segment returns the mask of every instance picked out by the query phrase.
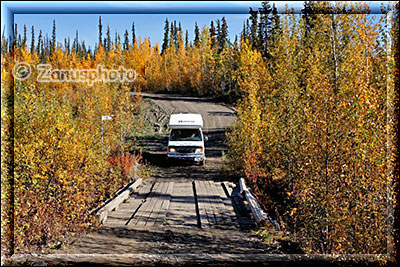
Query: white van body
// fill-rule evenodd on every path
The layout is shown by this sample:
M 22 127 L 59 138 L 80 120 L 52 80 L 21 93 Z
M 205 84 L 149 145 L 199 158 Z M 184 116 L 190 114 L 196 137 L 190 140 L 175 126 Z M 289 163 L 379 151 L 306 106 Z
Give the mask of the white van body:
M 168 150 L 167 155 L 168 159 L 178 159 L 191 160 L 205 164 L 205 147 L 204 143 L 205 139 L 203 133 L 202 134 L 203 120 L 201 114 L 181 114 L 171 114 L 169 123 L 170 133 L 168 143 Z

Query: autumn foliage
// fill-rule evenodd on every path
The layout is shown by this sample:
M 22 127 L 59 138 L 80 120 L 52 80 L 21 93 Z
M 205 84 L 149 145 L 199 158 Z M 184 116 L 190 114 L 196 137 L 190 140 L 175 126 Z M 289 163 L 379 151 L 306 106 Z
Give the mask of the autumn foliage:
M 244 95 L 238 105 L 238 120 L 229 138 L 230 155 L 232 166 L 249 181 L 271 216 L 279 220 L 283 229 L 292 233 L 295 240 L 301 243 L 305 251 L 324 253 L 387 253 L 392 243 L 388 220 L 391 216 L 392 194 L 394 179 L 391 175 L 394 160 L 392 136 L 394 127 L 393 104 L 396 97 L 391 69 L 393 62 L 390 41 L 395 33 L 387 27 L 383 17 L 380 23 L 374 23 L 365 4 L 335 4 L 336 10 L 361 10 L 360 14 L 337 14 L 328 3 L 314 3 L 313 9 L 332 10 L 323 14 L 308 14 L 308 21 L 291 14 L 281 16 L 281 32 L 273 38 L 267 51 L 268 57 L 263 59 L 258 49 L 252 49 L 250 42 L 242 42 L 240 59 L 243 64 L 239 69 L 239 86 Z
M 37 70 L 33 68 L 33 74 L 25 81 L 15 80 L 14 95 L 14 226 L 15 243 L 17 251 L 29 250 L 36 246 L 54 246 L 60 238 L 72 232 L 86 229 L 94 224 L 90 211 L 100 205 L 132 177 L 130 172 L 138 157 L 127 157 L 128 165 L 123 161 L 115 166 L 107 162 L 108 156 L 117 151 L 125 151 L 128 145 L 125 138 L 135 136 L 134 130 L 142 125 L 133 117 L 140 102 L 140 97 L 133 98 L 129 95 L 132 89 L 129 84 L 124 83 L 98 82 L 92 85 L 85 83 L 69 83 L 59 82 L 41 83 L 36 81 Z M 69 55 L 58 49 L 47 59 L 48 63 L 59 68 L 87 69 L 94 68 L 99 64 L 108 65 L 112 54 L 107 58 L 100 48 L 95 58 L 81 58 L 74 52 Z M 25 47 L 15 48 L 15 56 L 18 62 L 26 62 L 34 66 L 40 62 L 35 51 L 32 55 Z M 10 70 L 15 62 L 10 53 L 2 55 L 2 61 L 7 62 L 6 69 Z M 11 80 L 6 79 L 2 81 L 2 94 L 10 85 Z M 111 115 L 113 120 L 103 121 L 103 133 L 100 120 L 103 115 Z M 2 179 L 2 194 L 6 191 L 6 180 Z M 2 218 L 2 225 L 6 222 Z M 2 119 L 6 120 L 2 113 Z
M 115 167 L 120 171 L 123 178 L 128 178 L 133 174 L 134 168 L 137 168 L 136 163 L 140 162 L 141 160 L 141 155 L 136 156 L 127 152 L 124 153 L 116 152 L 108 158 L 108 162 L 109 162 L 111 166 Z
M 258 15 L 268 23 L 257 24 L 257 12 L 251 11 L 252 25 L 244 27 L 242 35 L 234 42 L 228 42 L 226 20 L 217 21 L 217 26 L 197 28 L 194 43 L 189 43 L 176 23 L 167 23 L 161 52 L 158 44 L 152 46 L 149 39 L 126 40 L 123 45 L 119 40 L 102 39 L 94 51 L 90 51 L 76 38 L 72 46 L 44 45 L 40 39 L 37 47 L 28 51 L 25 41 L 4 45 L 13 47 L 10 52 L 2 46 L 2 102 L 9 88 L 13 88 L 14 139 L 15 227 L 16 246 L 19 251 L 28 250 L 31 245 L 51 244 L 67 233 L 88 228 L 92 222 L 89 212 L 119 188 L 131 174 L 138 157 L 127 153 L 126 137 L 135 134 L 142 124 L 134 117 L 141 99 L 131 97 L 130 92 L 168 92 L 214 97 L 237 105 L 237 121 L 228 137 L 229 161 L 233 171 L 246 179 L 270 216 L 277 218 L 283 229 L 291 233 L 307 252 L 328 253 L 387 253 L 389 233 L 387 218 L 391 214 L 393 178 L 390 174 L 393 163 L 393 102 L 398 98 L 393 89 L 391 38 L 396 34 L 383 15 L 379 23 L 370 16 L 366 4 L 320 2 L 306 5 L 302 15 L 291 14 L 279 15 L 264 2 L 262 10 L 270 12 Z M 26 62 L 34 66 L 40 63 L 47 63 L 58 69 L 95 69 L 99 65 L 109 69 L 121 67 L 135 70 L 138 75 L 135 82 L 57 83 L 40 83 L 36 81 L 37 70 L 25 81 L 11 80 L 11 70 L 16 62 Z M 2 108 L 2 135 L 8 131 L 7 113 Z M 103 121 L 103 134 L 101 128 L 101 115 L 112 115 L 112 120 Z M 9 185 L 2 178 L 2 189 Z

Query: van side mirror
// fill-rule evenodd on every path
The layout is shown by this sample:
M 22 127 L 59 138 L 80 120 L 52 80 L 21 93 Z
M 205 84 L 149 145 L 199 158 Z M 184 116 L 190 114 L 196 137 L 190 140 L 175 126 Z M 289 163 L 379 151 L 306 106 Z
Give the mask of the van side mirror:
M 204 141 L 207 142 L 208 140 L 208 136 L 204 136 Z

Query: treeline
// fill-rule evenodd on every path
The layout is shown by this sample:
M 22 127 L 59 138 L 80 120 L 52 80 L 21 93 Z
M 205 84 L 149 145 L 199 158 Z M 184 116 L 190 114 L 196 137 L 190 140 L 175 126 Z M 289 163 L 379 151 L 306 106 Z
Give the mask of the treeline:
M 93 59 L 82 57 L 73 49 L 70 55 L 59 47 L 50 50 L 50 54 L 43 57 L 36 51 L 30 52 L 22 42 L 21 46 L 1 55 L 2 65 L 2 81 L 1 85 L 2 105 L 2 143 L 1 216 L 2 254 L 9 245 L 10 228 L 6 227 L 12 222 L 16 253 L 41 249 L 59 248 L 76 233 L 93 227 L 95 222 L 91 212 L 131 179 L 134 165 L 138 165 L 140 156 L 130 155 L 132 143 L 127 141 L 128 137 L 133 140 L 143 126 L 138 117 L 140 98 L 131 96 L 131 84 L 122 81 L 110 82 L 100 81 L 92 84 L 85 82 L 69 82 L 57 81 L 57 77 L 53 76 L 54 82 L 37 82 L 39 71 L 36 67 L 38 63 L 46 63 L 58 69 L 96 69 L 97 64 L 112 70 L 112 64 L 122 58 L 122 54 L 115 54 L 110 62 L 111 50 L 107 60 L 102 47 Z M 11 74 L 16 61 L 30 64 L 32 72 L 26 80 L 17 80 Z M 13 150 L 12 162 L 5 160 L 7 151 L 3 148 L 11 146 Z M 13 169 L 11 181 L 6 173 L 9 168 Z M 112 117 L 108 120 L 101 120 L 104 115 Z M 11 200 L 14 210 L 9 206 Z M 14 136 L 11 140 L 7 136 Z M 9 214 L 10 209 L 14 217 Z
M 394 106 L 399 97 L 393 87 L 396 75 L 392 50 L 399 33 L 395 22 L 398 18 L 398 4 L 391 22 L 383 15 L 379 22 L 368 15 L 369 7 L 364 3 L 306 2 L 301 15 L 280 15 L 279 33 L 268 39 L 253 25 L 250 36 L 241 46 L 238 62 L 242 63 L 239 69 L 238 85 L 243 95 L 238 103 L 238 120 L 228 138 L 229 155 L 232 168 L 249 182 L 271 217 L 279 221 L 282 229 L 291 233 L 291 238 L 300 243 L 306 252 L 345 254 L 362 253 L 383 254 L 388 253 L 393 242 L 390 221 L 392 213 L 394 180 L 393 176 L 395 127 L 397 119 L 394 115 Z M 260 36 L 267 42 L 267 46 L 260 46 Z
M 107 58 L 111 58 L 115 54 L 124 55 L 125 63 L 136 70 L 139 75 L 137 82 L 132 86 L 132 90 L 176 92 L 204 96 L 210 96 L 232 103 L 241 97 L 241 91 L 238 87 L 236 73 L 241 63 L 237 60 L 240 53 L 241 45 L 245 40 L 250 40 L 253 48 L 262 50 L 266 57 L 268 44 L 279 32 L 279 16 L 274 5 L 272 9 L 266 1 L 260 11 L 260 22 L 256 20 L 257 12 L 251 10 L 251 30 L 245 28 L 238 39 L 237 35 L 233 42 L 228 38 L 229 28 L 225 17 L 210 22 L 209 28 L 205 25 L 201 28 L 195 23 L 193 40 L 189 40 L 188 31 L 183 32 L 181 22 L 165 20 L 164 36 L 161 48 L 157 45 L 152 46 L 149 39 L 136 38 L 134 21 L 132 24 L 130 32 L 126 29 L 122 41 L 118 32 L 112 39 L 110 27 L 104 32 L 104 27 L 100 15 L 98 26 L 98 42 L 93 50 L 86 45 L 84 41 L 80 41 L 78 31 L 74 39 L 65 38 L 63 43 L 57 42 L 56 35 L 56 24 L 54 20 L 51 38 L 44 36 L 41 30 L 36 38 L 33 25 L 31 31 L 31 40 L 29 50 L 25 24 L 23 34 L 18 33 L 16 24 L 14 32 L 16 37 L 11 44 L 3 34 L 2 39 L 2 54 L 9 52 L 11 47 L 26 48 L 30 54 L 36 54 L 41 63 L 47 62 L 58 51 L 66 55 L 75 57 L 80 59 L 91 60 L 102 54 Z M 253 32 L 253 28 L 258 30 Z

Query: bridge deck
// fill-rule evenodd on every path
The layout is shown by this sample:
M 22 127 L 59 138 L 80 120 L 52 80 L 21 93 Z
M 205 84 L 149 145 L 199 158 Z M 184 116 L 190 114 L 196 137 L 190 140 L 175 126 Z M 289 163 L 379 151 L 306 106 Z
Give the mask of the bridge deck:
M 148 181 L 144 182 L 142 186 L 114 211 L 110 212 L 104 224 L 106 226 L 163 227 L 161 226 L 178 227 L 219 228 L 239 228 L 241 223 L 246 228 L 250 228 L 253 220 L 244 221 L 240 213 L 236 212 L 235 201 L 231 195 L 232 189 L 227 189 L 227 182 L 201 181 L 176 182 L 160 182 Z

